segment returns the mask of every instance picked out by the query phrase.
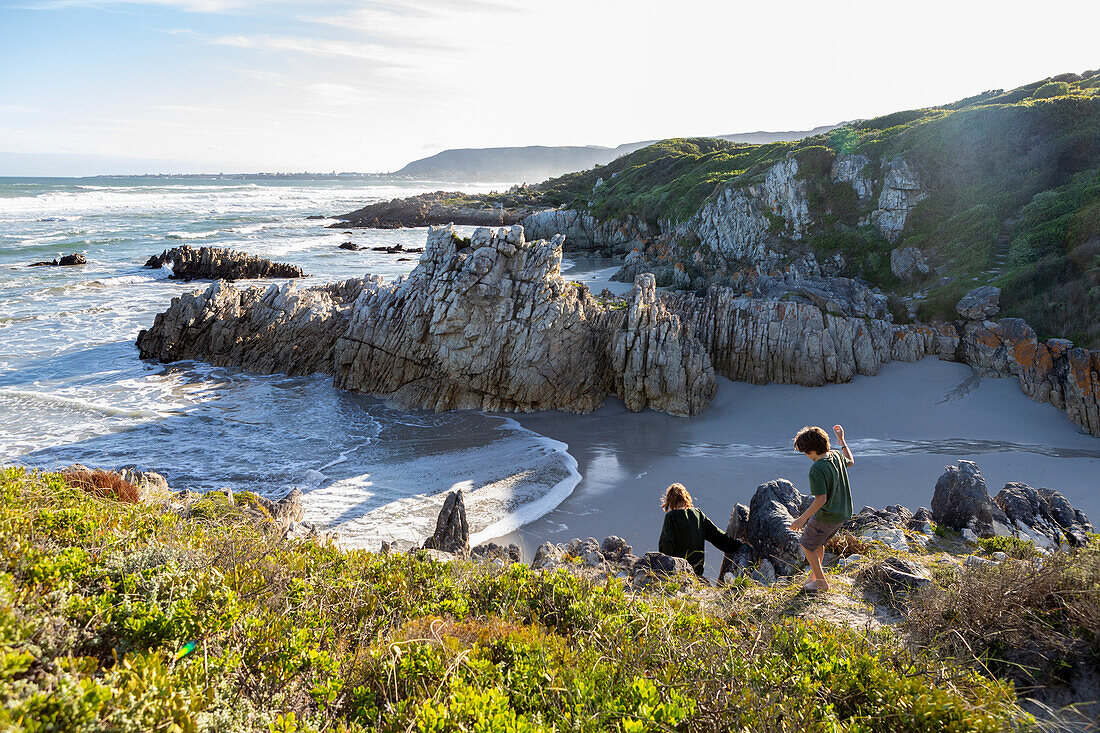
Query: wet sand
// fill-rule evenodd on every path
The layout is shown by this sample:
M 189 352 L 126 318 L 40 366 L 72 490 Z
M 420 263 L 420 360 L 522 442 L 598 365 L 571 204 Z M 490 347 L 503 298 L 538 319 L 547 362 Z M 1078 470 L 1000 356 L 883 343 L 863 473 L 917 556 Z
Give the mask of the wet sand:
M 593 414 L 535 413 L 515 418 L 526 428 L 567 444 L 583 478 L 571 495 L 552 511 L 502 539 L 521 544 L 528 559 L 542 541 L 562 542 L 574 537 L 620 535 L 640 554 L 655 549 L 663 517 L 658 501 L 667 484 L 680 480 L 691 490 L 697 505 L 724 529 L 734 503 L 748 503 L 758 483 L 785 477 L 806 493 L 809 460 L 793 451 L 791 438 L 800 426 L 844 424 L 857 463 L 850 472 L 855 508 L 901 503 L 913 509 L 930 504 L 936 481 L 945 466 L 961 459 L 977 461 L 993 495 L 1009 480 L 1058 489 L 1095 521 L 1100 519 L 1100 440 L 1082 433 L 1059 409 L 1026 399 L 1015 379 L 980 379 L 965 365 L 927 359 L 917 363 L 889 363 L 874 377 L 858 377 L 849 384 L 812 388 L 787 385 L 757 386 L 720 379 L 718 396 L 707 412 L 694 418 L 677 418 L 649 411 L 633 414 L 615 399 Z M 712 547 L 708 553 L 708 575 L 714 576 L 719 556 Z

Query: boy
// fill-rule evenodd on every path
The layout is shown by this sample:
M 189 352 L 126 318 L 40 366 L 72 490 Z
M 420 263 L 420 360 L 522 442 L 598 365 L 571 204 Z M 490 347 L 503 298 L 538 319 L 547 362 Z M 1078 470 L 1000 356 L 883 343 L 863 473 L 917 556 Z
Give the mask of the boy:
M 804 427 L 797 434 L 794 441 L 795 448 L 814 461 L 809 473 L 810 491 L 815 498 L 810 507 L 791 524 L 791 530 L 798 531 L 804 529 L 799 543 L 811 568 L 814 577 L 802 587 L 810 591 L 827 591 L 829 586 L 822 569 L 824 545 L 853 514 L 849 481 L 846 470 L 854 464 L 854 458 L 845 441 L 843 426 L 835 424 L 834 429 L 842 451 L 831 450 L 827 433 L 821 427 Z

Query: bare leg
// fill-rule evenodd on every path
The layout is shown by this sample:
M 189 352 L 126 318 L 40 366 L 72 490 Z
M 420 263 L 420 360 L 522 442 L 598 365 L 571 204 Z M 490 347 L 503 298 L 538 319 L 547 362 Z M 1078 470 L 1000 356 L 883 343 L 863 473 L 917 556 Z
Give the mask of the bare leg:
M 802 548 L 805 556 L 812 570 L 812 590 L 828 590 L 829 586 L 822 569 L 823 551 L 823 547 L 815 550 L 808 550 Z

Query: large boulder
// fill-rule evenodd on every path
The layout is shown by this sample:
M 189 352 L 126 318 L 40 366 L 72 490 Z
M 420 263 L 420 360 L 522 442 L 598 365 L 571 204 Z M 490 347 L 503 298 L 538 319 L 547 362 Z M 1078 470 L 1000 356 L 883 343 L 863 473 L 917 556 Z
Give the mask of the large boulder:
M 937 523 L 966 533 L 970 532 L 976 537 L 989 536 L 1008 533 L 1006 515 L 989 497 L 985 480 L 976 464 L 970 461 L 960 461 L 958 466 L 947 466 L 937 482 L 931 504 L 932 514 Z
M 432 549 L 460 555 L 470 555 L 470 535 L 463 498 L 462 490 L 448 493 L 437 520 L 436 530 L 432 536 L 426 539 L 423 545 L 424 549 Z
M 890 265 L 892 273 L 902 281 L 911 282 L 921 280 L 930 274 L 931 268 L 921 250 L 916 247 L 908 246 L 893 249 L 890 254 Z
M 955 305 L 956 310 L 964 319 L 982 321 L 990 319 L 999 312 L 999 300 L 1002 290 L 994 286 L 981 286 L 970 291 Z
M 747 526 L 745 533 L 758 560 L 768 559 L 780 575 L 790 575 L 796 572 L 805 560 L 799 544 L 800 534 L 791 530 L 790 525 L 813 499 L 803 495 L 786 479 L 778 479 L 759 485 L 750 502 Z
M 1077 509 L 1060 493 L 1051 489 L 1035 489 L 1024 483 L 1013 482 L 1008 484 L 993 498 L 994 503 L 1006 514 L 1009 525 L 1019 537 L 1031 540 L 1040 547 L 1057 547 L 1064 544 L 1079 546 L 1087 543 L 1087 533 L 1092 531 L 1093 527 L 1084 513 Z

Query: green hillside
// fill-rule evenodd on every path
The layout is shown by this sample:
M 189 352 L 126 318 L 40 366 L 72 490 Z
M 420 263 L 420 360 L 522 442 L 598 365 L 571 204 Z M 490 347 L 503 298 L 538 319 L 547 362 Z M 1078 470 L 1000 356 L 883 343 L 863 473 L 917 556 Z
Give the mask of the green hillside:
M 655 224 L 659 220 L 684 221 L 723 189 L 760 183 L 767 168 L 790 154 L 800 159 L 800 177 L 808 181 L 814 225 L 807 244 L 822 253 L 844 251 L 860 275 L 887 289 L 899 288 L 888 267 L 892 247 L 917 246 L 952 280 L 946 284 L 933 280 L 919 286 L 930 291 L 922 317 L 945 317 L 957 296 L 982 282 L 1002 286 L 1004 314 L 1024 317 L 1044 335 L 1068 337 L 1096 348 L 1100 341 L 1100 197 L 1100 70 L 1045 79 L 1010 91 L 994 90 L 944 106 L 900 112 L 847 125 L 825 134 L 796 142 L 749 145 L 705 138 L 665 140 L 597 168 L 552 179 L 520 195 L 528 203 L 572 206 L 604 219 L 635 215 Z M 864 154 L 871 160 L 871 177 L 881 187 L 880 164 L 901 155 L 918 171 L 929 195 L 913 212 L 900 239 L 891 245 L 861 219 L 873 209 L 880 192 L 876 189 L 870 203 L 861 206 L 850 185 L 830 182 L 830 165 L 842 153 Z

